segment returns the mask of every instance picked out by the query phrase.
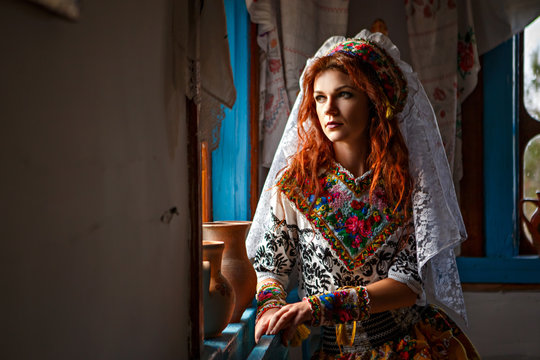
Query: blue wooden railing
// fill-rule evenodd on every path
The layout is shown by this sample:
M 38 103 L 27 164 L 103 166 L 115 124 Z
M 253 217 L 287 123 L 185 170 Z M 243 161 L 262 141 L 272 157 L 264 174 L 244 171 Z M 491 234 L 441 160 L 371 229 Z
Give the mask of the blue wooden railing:
M 241 319 L 240 323 L 232 323 L 228 325 L 219 337 L 204 340 L 203 360 L 242 360 L 246 359 L 251 360 L 283 360 L 288 359 L 288 348 L 282 345 L 281 335 L 271 336 L 265 335 L 260 340 L 258 344 L 255 344 L 254 337 L 254 331 L 256 311 L 254 307 L 246 309 Z

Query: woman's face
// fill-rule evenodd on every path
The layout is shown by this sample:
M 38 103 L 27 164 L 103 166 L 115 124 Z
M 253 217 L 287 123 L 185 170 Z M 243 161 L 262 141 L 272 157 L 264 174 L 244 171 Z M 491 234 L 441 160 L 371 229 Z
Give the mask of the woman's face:
M 349 143 L 354 146 L 360 141 L 365 140 L 369 130 L 369 99 L 364 92 L 356 88 L 349 76 L 338 70 L 331 69 L 323 72 L 317 76 L 314 82 L 314 98 L 316 106 L 317 115 L 324 133 L 330 141 L 334 143 L 341 142 Z

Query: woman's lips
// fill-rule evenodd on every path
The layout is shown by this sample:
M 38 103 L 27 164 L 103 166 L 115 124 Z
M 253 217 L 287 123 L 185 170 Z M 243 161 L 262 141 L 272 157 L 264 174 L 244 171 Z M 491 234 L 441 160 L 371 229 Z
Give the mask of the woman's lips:
M 331 121 L 327 123 L 326 126 L 329 129 L 334 129 L 342 125 L 342 123 Z

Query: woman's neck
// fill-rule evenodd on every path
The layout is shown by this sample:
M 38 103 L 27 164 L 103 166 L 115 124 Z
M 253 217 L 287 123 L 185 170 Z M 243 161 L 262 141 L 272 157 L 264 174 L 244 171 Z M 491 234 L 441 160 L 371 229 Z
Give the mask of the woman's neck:
M 360 141 L 354 144 L 342 142 L 337 142 L 333 143 L 334 152 L 336 161 L 339 163 L 356 177 L 360 176 L 368 170 L 366 164 L 369 153 L 369 141 Z

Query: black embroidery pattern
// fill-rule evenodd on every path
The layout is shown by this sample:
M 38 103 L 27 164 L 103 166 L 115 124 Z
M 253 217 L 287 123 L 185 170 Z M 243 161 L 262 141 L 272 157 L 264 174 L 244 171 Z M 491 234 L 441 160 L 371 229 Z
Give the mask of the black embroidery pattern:
M 301 236 L 300 241 L 301 267 L 300 272 L 302 275 L 302 285 L 307 295 L 311 295 L 331 290 L 332 280 L 330 276 L 333 265 L 334 267 L 335 257 L 327 251 L 332 251 L 328 248 L 324 249 L 313 241 L 303 241 Z M 313 236 L 313 230 L 310 235 L 308 238 Z
M 405 247 L 398 253 L 396 258 L 390 269 L 391 271 L 409 279 L 417 283 L 418 284 L 422 284 L 422 281 L 418 273 L 418 266 L 416 252 L 416 240 L 412 232 L 406 235 Z
M 297 256 L 296 245 L 298 237 L 297 235 L 299 230 L 297 225 L 289 225 L 275 216 L 273 210 L 271 212 L 271 219 L 272 223 L 265 235 L 265 240 L 263 244 L 257 248 L 253 265 L 256 271 L 261 272 L 271 272 L 277 274 L 290 274 L 294 268 Z

